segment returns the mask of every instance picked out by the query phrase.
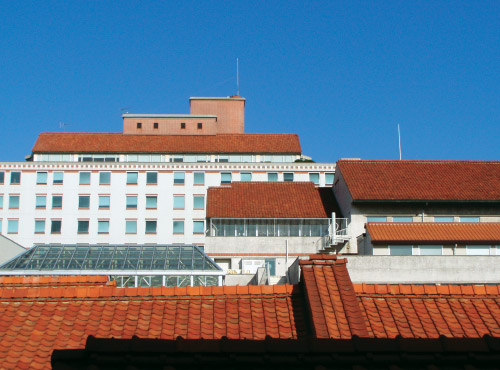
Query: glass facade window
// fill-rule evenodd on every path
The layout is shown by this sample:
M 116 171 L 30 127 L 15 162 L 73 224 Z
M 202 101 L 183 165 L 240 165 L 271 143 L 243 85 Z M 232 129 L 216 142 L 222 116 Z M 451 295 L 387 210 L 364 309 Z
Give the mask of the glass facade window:
M 81 209 L 86 209 L 90 208 L 90 196 L 86 195 L 80 195 L 79 198 L 78 208 Z
M 137 221 L 135 220 L 126 220 L 126 233 L 129 234 L 136 234 L 137 232 Z
M 185 196 L 181 195 L 183 196 L 174 196 L 173 203 L 174 209 L 184 209 L 185 207 Z
M 136 172 L 127 172 L 127 184 L 129 184 L 136 185 L 138 182 L 138 173 Z
M 193 221 L 193 234 L 204 234 L 204 221 Z
M 252 173 L 241 173 L 241 181 L 252 181 Z
M 387 217 L 385 216 L 368 216 L 367 218 L 367 222 L 387 222 Z
M 157 197 L 156 195 L 152 195 L 150 196 L 146 196 L 146 209 L 156 209 L 157 207 Z
M 392 216 L 393 222 L 413 222 L 413 217 L 411 216 Z
M 278 174 L 276 173 L 269 173 L 267 174 L 268 180 L 269 181 L 273 182 L 278 181 Z
M 10 184 L 14 185 L 19 184 L 20 184 L 21 180 L 21 172 L 11 172 L 10 180 Z
M 19 195 L 10 195 L 9 198 L 9 209 L 19 209 L 20 197 Z
M 102 185 L 109 185 L 110 183 L 111 176 L 111 172 L 100 172 L 99 175 L 99 184 Z
M 4 201 L 3 197 L 4 199 L 3 195 L 0 195 L 0 209 L 3 209 L 3 199 Z
M 9 219 L 7 223 L 7 233 L 9 233 L 13 234 L 18 233 L 19 221 L 20 220 L 14 219 Z
M 476 245 L 472 246 L 468 245 L 466 247 L 466 255 L 471 256 L 489 256 L 490 254 L 490 246 L 488 245 Z
M 145 230 L 146 234 L 155 234 L 157 230 L 157 221 L 155 220 L 146 220 L 145 226 Z
M 232 176 L 232 174 L 230 173 L 221 173 L 221 184 L 231 184 Z
M 126 209 L 137 209 L 137 196 L 126 196 Z
M 435 216 L 434 218 L 434 222 L 454 222 L 454 217 L 452 216 Z
M 211 236 L 248 236 L 271 237 L 286 236 L 309 237 L 324 236 L 329 234 L 330 219 L 212 219 L 211 224 Z
M 4 184 L 5 176 L 5 172 L 1 171 L 0 174 L 0 184 Z
M 78 234 L 85 234 L 89 232 L 89 221 L 87 220 L 78 220 L 78 228 L 77 230 Z
M 460 218 L 460 222 L 467 223 L 473 223 L 480 222 L 480 217 L 476 216 L 461 216 Z
M 53 184 L 63 184 L 63 172 L 54 172 L 53 175 Z
M 194 185 L 204 185 L 204 173 L 200 172 L 195 172 L 194 175 Z
M 36 208 L 39 209 L 45 209 L 46 207 L 46 196 L 44 195 L 37 195 L 36 198 Z
M 155 184 L 156 186 L 157 182 L 158 174 L 157 172 L 147 172 L 146 175 L 146 183 L 151 185 Z
M 284 173 L 283 176 L 284 181 L 294 181 L 294 174 L 292 173 Z
M 184 221 L 180 220 L 174 220 L 173 223 L 173 233 L 176 234 L 183 234 L 184 232 Z
M 62 223 L 62 221 L 60 220 L 52 220 L 51 223 L 51 233 L 53 234 L 57 234 L 61 233 Z
M 181 185 L 183 185 L 185 182 L 185 173 L 183 172 L 174 172 L 174 184 Z
M 325 173 L 325 184 L 328 185 L 333 185 L 334 181 L 334 175 L 336 174 L 332 173 Z
M 37 172 L 37 184 L 47 184 L 47 172 Z
M 35 220 L 35 233 L 40 234 L 46 233 L 45 232 L 45 220 Z
M 107 220 L 99 220 L 98 223 L 98 233 L 102 234 L 109 233 L 109 221 Z
M 412 255 L 412 251 L 413 247 L 410 245 L 389 245 L 389 249 L 391 257 L 392 256 L 407 256 Z
M 109 209 L 110 207 L 110 196 L 108 195 L 100 195 L 99 198 L 99 209 Z
M 315 185 L 319 185 L 319 173 L 309 173 L 309 181 L 313 182 Z
M 227 155 L 219 155 L 218 162 L 224 163 L 229 162 L 229 156 Z
M 89 172 L 80 172 L 79 175 L 79 184 L 82 185 L 90 185 L 91 175 L 91 173 Z
M 205 199 L 204 195 L 194 195 L 193 198 L 193 208 L 196 209 L 203 209 L 205 208 L 205 204 L 204 199 Z
M 420 247 L 419 245 L 420 255 L 426 255 L 430 256 L 441 255 L 443 254 L 443 249 L 442 245 L 421 245 Z

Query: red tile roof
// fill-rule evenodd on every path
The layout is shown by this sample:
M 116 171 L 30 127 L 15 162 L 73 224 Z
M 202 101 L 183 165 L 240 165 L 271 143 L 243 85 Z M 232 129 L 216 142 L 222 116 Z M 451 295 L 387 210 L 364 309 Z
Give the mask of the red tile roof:
M 440 201 L 500 201 L 500 162 L 466 161 L 413 161 L 405 160 L 401 161 L 379 160 L 338 160 L 337 169 L 342 174 L 353 200 L 396 200 L 400 201 L 417 200 Z
M 207 135 L 126 135 L 119 133 L 41 133 L 38 138 L 32 150 L 33 153 L 268 153 L 301 154 L 300 140 L 296 134 L 229 134 Z
M 318 188 L 311 182 L 234 182 L 230 186 L 212 187 L 207 190 L 207 217 L 232 218 L 329 218 L 334 211 L 340 216 L 331 188 Z
M 434 243 L 449 244 L 462 243 L 477 244 L 500 243 L 500 223 L 422 223 L 367 223 L 366 228 L 374 244 L 399 243 L 404 243 L 419 242 L 425 244 Z
M 40 287 L 71 287 L 94 286 L 116 286 L 116 281 L 109 281 L 108 276 L 86 276 L 80 275 L 82 276 L 0 276 L 0 289 L 7 288 L 17 288 Z

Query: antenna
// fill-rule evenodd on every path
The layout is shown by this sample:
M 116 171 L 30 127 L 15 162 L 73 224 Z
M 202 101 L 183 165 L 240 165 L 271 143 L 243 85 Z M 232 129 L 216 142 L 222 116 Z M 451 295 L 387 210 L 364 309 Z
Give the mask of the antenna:
M 66 131 L 65 127 L 71 124 L 63 122 L 62 122 L 59 122 L 59 128 L 62 128 L 65 133 Z
M 236 74 L 237 80 L 237 94 L 235 94 L 239 96 L 239 58 L 237 58 Z
M 400 161 L 402 159 L 401 144 L 401 137 L 400 130 L 400 126 L 398 123 L 398 130 L 399 146 L 399 157 Z
M 129 108 L 120 108 L 120 110 L 122 113 L 123 114 L 128 114 L 129 112 L 128 113 Z

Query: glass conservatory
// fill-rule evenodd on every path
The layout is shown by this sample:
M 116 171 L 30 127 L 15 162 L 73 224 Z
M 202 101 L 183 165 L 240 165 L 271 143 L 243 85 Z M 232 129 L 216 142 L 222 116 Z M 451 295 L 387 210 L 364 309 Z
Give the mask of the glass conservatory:
M 193 245 L 63 245 L 37 245 L 0 266 L 0 275 L 108 275 L 111 280 L 115 280 L 119 287 L 189 286 L 205 286 L 222 285 L 225 274 L 219 266 L 197 246 Z

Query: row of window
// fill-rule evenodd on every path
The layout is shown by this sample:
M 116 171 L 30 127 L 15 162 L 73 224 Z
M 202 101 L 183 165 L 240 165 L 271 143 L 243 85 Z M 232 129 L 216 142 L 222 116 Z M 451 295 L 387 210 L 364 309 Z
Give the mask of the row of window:
M 391 256 L 408 256 L 413 255 L 432 256 L 443 255 L 443 245 L 422 245 L 418 246 L 406 245 L 389 245 L 389 251 Z M 482 255 L 486 256 L 493 255 L 500 255 L 500 246 L 478 245 L 472 245 L 474 246 L 466 245 L 466 255 Z M 493 249 L 496 249 L 496 253 L 494 253 Z
M 205 207 L 205 195 L 193 195 L 193 209 L 198 210 L 203 210 Z M 145 209 L 156 209 L 158 204 L 157 195 L 145 195 Z M 98 209 L 110 209 L 110 195 L 98 195 Z M 126 195 L 126 209 L 138 209 L 138 195 Z M 173 195 L 173 209 L 185 209 L 185 195 Z M 78 209 L 90 209 L 90 195 L 79 195 L 78 202 Z M 47 195 L 36 195 L 36 200 L 35 205 L 36 209 L 45 209 L 47 206 Z M 20 195 L 9 195 L 9 209 L 19 209 L 20 203 Z M 63 198 L 62 195 L 52 195 L 52 209 L 62 209 Z M 0 195 L 0 209 L 3 208 L 3 195 Z
M 392 216 L 392 222 L 414 222 L 413 216 Z M 480 222 L 480 216 L 460 216 L 459 219 L 460 222 L 474 222 L 472 223 Z M 434 222 L 455 222 L 455 217 L 453 216 L 434 216 Z M 384 216 L 367 216 L 367 222 L 388 222 L 388 217 Z
M 17 234 L 19 230 L 19 219 L 7 219 L 7 234 Z M 35 219 L 34 230 L 35 234 L 43 234 L 47 232 L 46 229 L 47 223 L 45 219 Z M 110 221 L 108 220 L 97 220 L 97 234 L 109 234 Z M 157 220 L 145 220 L 145 234 L 157 234 Z M 126 234 L 137 234 L 137 220 L 125 220 L 125 230 Z M 89 220 L 78 220 L 77 227 L 77 234 L 88 234 L 90 222 Z M 50 220 L 50 234 L 60 234 L 62 229 L 62 220 Z M 204 234 L 205 230 L 204 221 L 200 220 L 195 220 L 193 223 L 193 234 Z M 184 234 L 184 220 L 173 220 L 173 234 Z M 0 218 L 0 233 L 2 229 L 2 221 Z
M 143 126 L 142 122 L 137 122 L 136 126 L 138 130 L 143 128 Z M 153 125 L 153 129 L 157 129 L 159 128 L 159 124 L 158 122 L 154 122 Z M 183 129 L 187 128 L 186 127 L 186 123 L 185 122 L 181 122 L 180 124 L 180 128 Z M 198 122 L 197 125 L 197 129 L 201 129 L 203 128 L 203 124 L 202 122 Z

